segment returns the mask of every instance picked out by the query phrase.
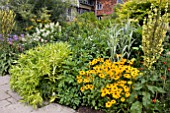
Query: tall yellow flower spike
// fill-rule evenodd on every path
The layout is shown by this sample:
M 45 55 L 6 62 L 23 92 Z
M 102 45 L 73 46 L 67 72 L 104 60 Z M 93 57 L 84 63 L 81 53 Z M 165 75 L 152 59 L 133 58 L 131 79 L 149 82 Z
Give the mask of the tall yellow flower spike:
M 144 65 L 149 69 L 151 69 L 152 65 L 159 59 L 160 55 L 161 54 L 163 50 L 163 46 L 162 44 L 164 40 L 168 27 L 168 11 L 167 13 L 168 5 L 168 0 L 165 9 L 165 14 L 161 16 L 161 2 L 158 10 L 152 3 L 151 8 L 151 10 L 148 15 L 148 19 L 145 18 L 143 23 L 142 38 L 142 49 L 144 53 Z

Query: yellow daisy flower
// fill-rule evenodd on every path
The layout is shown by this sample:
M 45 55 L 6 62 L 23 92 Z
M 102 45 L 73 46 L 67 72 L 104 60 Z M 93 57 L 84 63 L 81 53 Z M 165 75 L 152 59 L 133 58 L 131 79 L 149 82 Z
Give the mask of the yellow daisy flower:
M 122 102 L 126 101 L 125 100 L 124 96 L 123 98 L 122 96 L 120 100 L 122 101 L 120 102 Z
M 110 108 L 112 105 L 112 103 L 108 101 L 105 105 L 107 107 L 105 108 Z

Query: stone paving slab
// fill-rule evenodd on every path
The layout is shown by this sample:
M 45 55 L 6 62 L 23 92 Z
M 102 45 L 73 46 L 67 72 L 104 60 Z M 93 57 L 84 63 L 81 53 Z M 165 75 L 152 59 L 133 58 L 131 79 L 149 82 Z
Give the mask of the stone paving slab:
M 21 99 L 21 98 L 17 93 L 10 90 L 5 92 L 7 93 L 6 94 L 10 95 L 12 97 L 16 100 L 17 100 L 17 101 Z
M 4 85 L 9 83 L 10 77 L 9 75 L 3 76 L 0 75 L 0 86 Z
M 35 109 L 32 108 L 32 107 L 19 102 L 19 101 L 21 98 L 17 93 L 10 90 L 9 82 L 10 78 L 10 76 L 8 75 L 4 76 L 0 76 L 0 113 L 76 113 L 76 111 L 70 108 L 54 103 L 52 103 L 48 105 L 41 108 Z
M 0 101 L 8 98 L 11 97 L 11 96 L 7 94 L 3 91 L 1 91 L 0 96 Z
M 3 91 L 9 91 L 10 89 L 10 87 L 8 83 L 7 84 L 1 85 L 0 86 L 0 92 Z M 1 81 L 1 80 L 0 79 L 0 81 Z

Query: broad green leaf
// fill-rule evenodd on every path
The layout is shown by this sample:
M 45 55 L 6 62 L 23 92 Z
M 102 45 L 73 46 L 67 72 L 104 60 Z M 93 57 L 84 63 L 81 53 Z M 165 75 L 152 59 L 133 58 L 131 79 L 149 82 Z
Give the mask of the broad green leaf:
M 142 92 L 143 97 L 142 100 L 142 104 L 146 107 L 148 107 L 149 104 L 150 106 L 151 102 L 150 93 L 148 92 Z
M 130 113 L 142 113 L 142 105 L 139 101 L 135 101 L 137 102 L 133 103 L 130 109 Z
M 163 88 L 159 87 L 155 87 L 157 91 L 161 93 L 165 93 L 165 90 Z
M 142 89 L 142 84 L 138 84 L 140 83 L 134 85 L 134 90 L 138 90 Z
M 156 91 L 155 86 L 147 85 L 147 88 L 153 93 Z

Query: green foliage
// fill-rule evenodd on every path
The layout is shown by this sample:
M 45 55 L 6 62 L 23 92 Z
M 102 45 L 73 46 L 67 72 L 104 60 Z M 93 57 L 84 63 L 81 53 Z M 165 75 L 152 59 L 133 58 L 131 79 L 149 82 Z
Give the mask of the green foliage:
M 8 72 L 11 66 L 11 65 L 15 64 L 13 62 L 13 60 L 17 60 L 20 53 L 24 52 L 24 51 L 34 47 L 38 45 L 38 43 L 37 42 L 33 41 L 28 37 L 27 38 L 24 34 L 18 35 L 9 35 L 6 40 L 7 40 L 6 42 L 0 33 L 0 60 L 1 58 L 0 62 L 1 66 L 0 64 L 0 75 L 5 75 L 10 73 Z M 42 44 L 40 41 L 39 43 Z
M 132 94 L 129 100 L 129 101 L 132 106 L 130 108 L 130 112 L 134 113 L 136 109 L 137 112 L 138 110 L 138 113 L 148 112 L 152 113 L 152 112 L 156 111 L 160 113 L 163 111 L 160 108 L 160 103 L 157 103 L 157 102 L 160 98 L 160 96 L 158 95 L 165 93 L 165 90 L 163 88 L 163 81 L 159 78 L 161 78 L 161 76 L 159 72 L 155 70 L 147 70 L 147 69 L 142 72 L 143 74 L 143 76 L 140 76 L 138 77 L 136 82 L 135 82 Z M 134 106 L 140 106 L 139 109 L 136 107 Z
M 82 102 L 82 98 L 79 88 L 78 90 L 78 85 L 76 82 L 76 75 L 78 75 L 80 68 L 85 69 L 87 68 L 87 65 L 90 60 L 94 58 L 99 56 L 104 57 L 108 57 L 107 54 L 108 53 L 109 53 L 107 46 L 107 43 L 104 37 L 98 36 L 100 37 L 91 36 L 84 38 L 80 35 L 79 37 L 69 39 L 69 43 L 71 44 L 72 54 L 70 58 L 66 60 L 65 60 L 63 68 L 63 75 L 66 77 L 63 77 L 63 78 L 59 84 L 60 84 L 58 88 L 59 92 L 58 97 L 59 95 L 59 103 L 66 105 L 68 105 L 74 108 L 76 108 L 80 106 Z
M 156 62 L 160 55 L 163 51 L 163 46 L 162 44 L 165 38 L 168 27 L 168 12 L 167 14 L 168 2 L 165 8 L 165 14 L 161 16 L 160 14 L 161 12 L 160 8 L 157 8 L 152 5 L 151 6 L 151 10 L 148 15 L 148 19 L 144 19 L 142 35 L 142 49 L 144 53 L 144 65 L 149 68 L 151 68 L 153 64 L 154 63 Z
M 75 18 L 73 22 L 68 22 L 67 25 L 66 23 L 64 28 L 63 26 L 63 30 L 65 34 L 62 35 L 67 38 L 74 37 L 74 38 L 79 37 L 80 34 L 81 36 L 81 37 L 85 38 L 91 36 L 96 36 L 96 37 L 100 36 L 99 32 L 103 33 L 104 30 L 108 27 L 110 27 L 113 20 L 101 20 L 103 21 L 98 20 L 94 14 L 95 13 L 89 12 L 91 13 L 84 13 L 81 15 L 77 16 L 77 18 Z
M 22 33 L 20 32 L 26 31 L 23 29 L 27 28 L 27 29 L 31 27 L 29 26 L 34 26 L 36 21 L 38 24 L 40 19 L 42 24 L 44 21 L 46 24 L 49 20 L 53 22 L 58 22 L 58 21 L 62 22 L 66 20 L 66 14 L 65 16 L 66 11 L 66 7 L 67 9 L 70 5 L 70 3 L 66 1 L 64 2 L 61 0 L 47 0 L 49 1 L 43 0 L 10 0 L 8 3 L 8 4 L 12 10 L 16 13 L 16 21 L 17 25 L 16 32 Z M 35 19 L 35 21 L 31 21 L 34 19 Z
M 10 70 L 11 77 L 10 84 L 11 88 L 15 91 L 19 93 L 19 95 L 23 98 L 23 102 L 26 102 L 35 107 L 36 107 L 43 104 L 43 100 L 47 100 L 50 99 L 50 102 L 54 101 L 56 97 L 56 90 L 58 83 L 58 79 L 62 78 L 61 77 L 61 66 L 63 62 L 68 56 L 70 54 L 69 45 L 66 43 L 59 42 L 55 44 L 49 44 L 41 46 L 39 46 L 33 49 L 31 49 L 20 55 L 20 58 L 14 63 L 16 63 Z
M 80 69 L 80 65 L 81 67 L 82 61 L 78 58 L 72 56 L 74 56 L 74 52 L 70 57 L 63 62 L 62 69 L 63 69 L 62 72 L 63 77 L 60 79 L 57 89 L 58 93 L 57 94 L 59 101 L 60 104 L 63 104 L 71 107 L 75 109 L 81 105 L 81 101 L 82 97 L 81 98 L 81 93 L 78 88 L 78 85 L 76 81 L 76 74 L 77 76 Z
M 129 0 L 123 4 L 119 5 L 121 4 L 117 4 L 121 7 L 119 7 L 115 10 L 116 14 L 118 17 L 118 19 L 125 19 L 129 18 L 137 20 L 142 26 L 143 20 L 143 18 L 147 16 L 149 11 L 150 11 L 151 4 L 155 4 L 153 5 L 157 7 L 159 6 L 159 1 L 161 0 Z M 162 12 L 163 15 L 164 11 L 166 4 L 167 1 L 169 2 L 169 6 L 170 5 L 170 1 L 167 0 L 166 0 L 162 0 L 162 6 L 161 4 Z M 168 12 L 170 12 L 170 7 L 168 8 Z
M 15 15 L 13 11 L 12 10 L 4 9 L 0 9 L 0 75 L 4 75 L 8 73 L 8 70 L 10 66 L 12 63 L 13 57 L 15 57 L 14 53 L 12 52 L 16 50 L 15 49 L 11 47 L 11 46 L 8 41 L 8 37 L 12 30 L 15 24 Z
M 62 34 L 64 35 L 60 35 L 62 40 L 66 40 L 71 44 L 72 54 L 63 64 L 63 77 L 60 82 L 58 88 L 59 103 L 66 105 L 68 105 L 74 108 L 76 108 L 80 106 L 82 102 L 82 94 L 79 89 L 78 86 L 76 79 L 76 75 L 78 75 L 81 67 L 81 69 L 86 69 L 89 61 L 93 59 L 93 58 L 100 57 L 108 58 L 110 53 L 107 44 L 107 37 L 105 34 L 105 32 L 99 29 L 98 25 L 100 25 L 103 21 L 102 22 L 98 21 L 94 15 L 90 13 L 87 13 L 80 16 L 80 21 L 79 19 L 75 20 L 76 21 L 72 23 L 68 23 L 65 28 L 62 29 Z M 104 30 L 104 26 L 108 24 L 106 23 L 102 26 Z M 87 17 L 83 15 L 91 15 L 86 18 L 84 17 Z M 98 31 L 101 31 L 101 34 L 98 33 Z M 66 36 L 66 38 L 64 37 L 62 36 Z
M 17 59 L 17 55 L 14 53 L 15 49 L 16 48 L 13 48 L 9 45 L 5 45 L 9 47 L 5 49 L 6 48 L 1 49 L 0 52 L 0 75 L 2 76 L 8 74 L 9 69 L 13 63 L 13 60 L 16 59 Z

